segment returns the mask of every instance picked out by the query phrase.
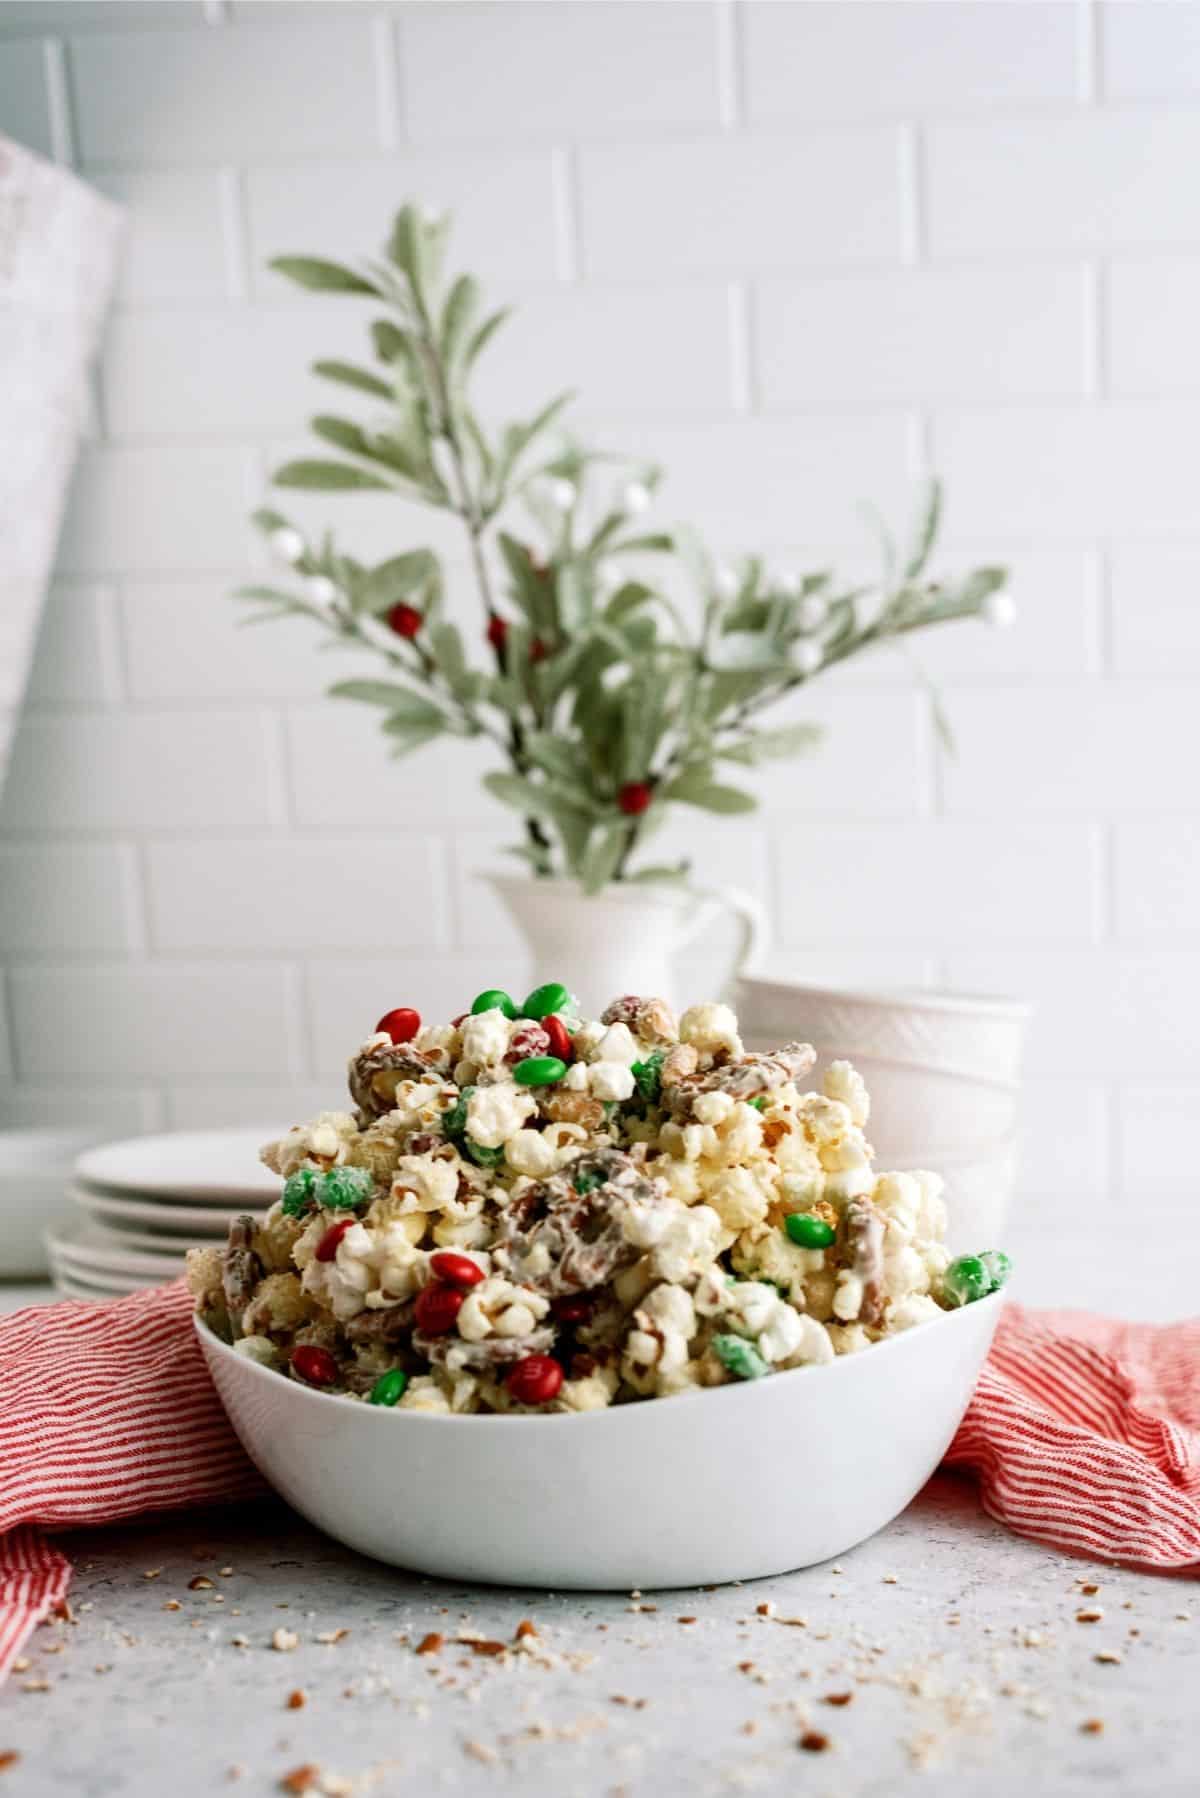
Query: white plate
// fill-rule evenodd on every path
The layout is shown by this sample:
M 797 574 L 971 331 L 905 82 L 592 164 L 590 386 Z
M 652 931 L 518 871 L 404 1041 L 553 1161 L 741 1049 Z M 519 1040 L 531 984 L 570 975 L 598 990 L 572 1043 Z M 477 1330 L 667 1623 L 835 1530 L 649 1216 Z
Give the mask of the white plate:
M 52 1276 L 55 1290 L 63 1296 L 97 1302 L 107 1302 L 143 1289 L 148 1283 L 139 1282 L 118 1286 L 99 1286 L 73 1277 L 64 1270 L 54 1268 Z
M 241 1209 L 221 1210 L 214 1207 L 191 1206 L 169 1202 L 157 1203 L 147 1199 L 134 1199 L 93 1191 L 76 1184 L 68 1189 L 71 1197 L 86 1212 L 114 1228 L 121 1228 L 123 1224 L 152 1226 L 167 1237 L 201 1237 L 216 1242 L 227 1234 L 229 1224 Z M 261 1201 L 245 1208 L 260 1215 L 267 1208 Z
M 1004 1302 L 998 1293 L 833 1363 L 684 1395 L 578 1414 L 437 1416 L 378 1407 L 310 1389 L 235 1352 L 196 1319 L 197 1336 L 224 1405 L 248 1453 L 278 1492 L 310 1521 L 359 1552 L 427 1574 L 458 1580 L 577 1589 L 679 1588 L 768 1575 L 834 1558 L 884 1526 L 905 1507 L 938 1465 L 965 1411 Z M 480 1497 L 485 1494 L 488 1527 L 480 1530 Z
M 74 1268 L 83 1278 L 106 1274 L 174 1278 L 184 1270 L 185 1247 L 181 1243 L 176 1253 L 165 1247 L 161 1253 L 148 1253 L 125 1246 L 119 1239 L 88 1225 L 76 1224 L 67 1228 L 47 1233 L 47 1246 L 52 1256 L 66 1268 Z
M 280 1131 L 266 1124 L 260 1129 L 218 1130 L 170 1133 L 134 1138 L 108 1144 L 81 1154 L 75 1164 L 76 1179 L 88 1185 L 131 1195 L 156 1196 L 163 1200 L 236 1206 L 248 1200 L 266 1207 L 280 1193 L 280 1179 L 257 1160 L 259 1147 Z
M 161 1283 L 157 1277 L 127 1276 L 113 1274 L 83 1273 L 62 1262 L 52 1249 L 50 1256 L 52 1276 L 56 1285 L 62 1288 L 68 1285 L 79 1290 L 79 1295 L 100 1298 L 118 1296 L 149 1288 Z
M 145 1253 L 171 1256 L 184 1254 L 188 1249 L 207 1247 L 223 1242 L 224 1233 L 182 1235 L 174 1232 L 164 1232 L 149 1228 L 141 1228 L 98 1218 L 81 1218 L 72 1198 L 68 1214 L 48 1220 L 64 1231 L 70 1226 L 83 1226 L 88 1232 L 87 1240 L 99 1246 L 105 1244 L 115 1249 L 130 1249 Z

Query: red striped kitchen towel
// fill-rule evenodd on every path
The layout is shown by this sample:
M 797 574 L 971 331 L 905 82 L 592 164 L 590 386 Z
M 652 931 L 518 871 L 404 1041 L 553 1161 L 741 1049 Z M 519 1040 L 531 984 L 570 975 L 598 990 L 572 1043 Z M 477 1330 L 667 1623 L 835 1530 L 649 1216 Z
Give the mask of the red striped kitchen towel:
M 65 1599 L 71 1564 L 46 1541 L 43 1530 L 119 1521 L 147 1512 L 228 1502 L 266 1491 L 228 1425 L 192 1335 L 187 1289 L 179 1282 L 106 1304 L 66 1302 L 0 1318 L 0 1678 L 37 1622 Z M 945 1463 L 975 1475 L 987 1510 L 1015 1531 L 1078 1552 L 1158 1569 L 1200 1566 L 1200 1320 L 1162 1327 L 1121 1323 L 1080 1314 L 1030 1312 L 1011 1304 L 1002 1315 L 996 1343 Z

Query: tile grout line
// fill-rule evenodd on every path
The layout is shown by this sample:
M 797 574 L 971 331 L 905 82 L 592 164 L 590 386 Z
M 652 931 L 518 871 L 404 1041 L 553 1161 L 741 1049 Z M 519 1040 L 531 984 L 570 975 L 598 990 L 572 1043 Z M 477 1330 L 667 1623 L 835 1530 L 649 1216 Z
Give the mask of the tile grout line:
M 736 0 L 716 0 L 714 15 L 719 122 L 722 130 L 728 132 L 738 130 L 745 122 L 745 81 L 743 37 L 744 19 Z
M 218 171 L 218 179 L 221 233 L 225 265 L 224 270 L 227 300 L 246 301 L 251 297 L 251 256 L 249 221 L 244 173 L 237 166 L 225 165 Z
M 403 138 L 401 102 L 401 73 L 398 37 L 401 23 L 385 15 L 372 19 L 371 24 L 379 146 L 386 150 L 397 150 Z
M 761 394 L 756 365 L 755 314 L 749 282 L 735 281 L 730 283 L 727 291 L 728 311 L 728 343 L 730 359 L 730 397 L 735 415 L 753 414 L 761 411 Z
M 907 120 L 898 126 L 897 147 L 897 176 L 898 180 L 902 262 L 909 268 L 920 266 L 927 258 L 924 188 L 924 142 L 920 124 Z
M 560 145 L 552 148 L 550 158 L 556 270 L 559 283 L 574 284 L 580 280 L 582 265 L 577 157 L 574 145 Z
M 1077 80 L 1077 99 L 1081 105 L 1095 105 L 1099 97 L 1100 74 L 1103 55 L 1103 28 L 1100 10 L 1093 0 L 1077 0 L 1076 24 Z
M 47 107 L 54 162 L 71 169 L 76 166 L 76 145 L 66 44 L 59 38 L 48 38 L 42 44 Z

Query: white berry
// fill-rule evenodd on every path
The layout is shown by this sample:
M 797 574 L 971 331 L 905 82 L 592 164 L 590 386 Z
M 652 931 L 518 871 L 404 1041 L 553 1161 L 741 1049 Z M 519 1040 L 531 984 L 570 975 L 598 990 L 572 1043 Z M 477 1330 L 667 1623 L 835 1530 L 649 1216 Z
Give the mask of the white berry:
M 305 541 L 300 532 L 293 528 L 284 526 L 272 531 L 269 538 L 270 547 L 281 560 L 293 565 L 303 557 L 306 547 Z
M 823 652 L 821 646 L 814 642 L 808 641 L 795 644 L 792 651 L 792 662 L 797 672 L 804 676 L 812 675 L 821 667 L 823 660 Z
M 714 572 L 714 584 L 719 595 L 724 598 L 730 599 L 736 596 L 740 589 L 741 583 L 736 570 L 726 564 L 720 564 Z
M 798 605 L 794 614 L 801 629 L 810 631 L 818 629 L 826 620 L 828 613 L 828 602 L 819 595 L 808 595 Z
M 305 584 L 310 597 L 318 604 L 323 605 L 331 604 L 337 597 L 338 590 L 334 582 L 326 576 L 317 574 L 308 578 Z
M 1002 592 L 993 592 L 985 598 L 982 608 L 982 616 L 988 625 L 998 629 L 1007 629 L 1014 623 L 1017 613 L 1015 602 L 1009 594 Z
M 562 511 L 566 511 L 572 508 L 576 501 L 577 491 L 575 484 L 567 479 L 559 477 L 549 481 L 548 494 L 552 504 Z
M 649 508 L 652 502 L 651 490 L 642 482 L 630 482 L 624 489 L 621 497 L 623 510 L 631 514 L 642 514 Z

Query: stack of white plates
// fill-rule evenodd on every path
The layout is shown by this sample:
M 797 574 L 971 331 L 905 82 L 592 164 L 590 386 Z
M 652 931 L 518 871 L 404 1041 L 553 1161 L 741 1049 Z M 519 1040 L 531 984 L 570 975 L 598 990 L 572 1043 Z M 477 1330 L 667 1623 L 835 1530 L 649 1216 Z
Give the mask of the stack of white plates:
M 247 1211 L 261 1213 L 278 1197 L 281 1181 L 258 1161 L 258 1147 L 280 1131 L 266 1124 L 260 1129 L 170 1133 L 131 1139 L 88 1150 L 77 1159 L 68 1193 L 76 1209 L 69 1221 L 48 1231 L 46 1241 L 55 1286 L 63 1293 L 78 1298 L 104 1298 L 163 1283 L 182 1273 L 187 1249 L 223 1242 L 232 1218 Z

